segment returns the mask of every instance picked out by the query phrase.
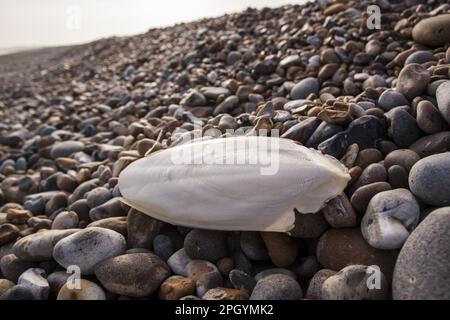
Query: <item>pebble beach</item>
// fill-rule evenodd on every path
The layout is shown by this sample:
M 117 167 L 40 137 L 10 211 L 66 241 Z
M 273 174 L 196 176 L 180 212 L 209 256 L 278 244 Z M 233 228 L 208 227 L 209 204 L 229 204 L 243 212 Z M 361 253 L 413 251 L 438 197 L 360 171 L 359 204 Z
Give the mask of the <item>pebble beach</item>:
M 149 31 L 136 36 L 107 38 L 86 44 L 0 56 L 0 300 L 403 300 L 450 299 L 450 4 L 446 0 L 362 1 L 316 0 L 304 4 L 245 11 Z M 160 221 L 123 203 L 118 177 L 133 161 L 176 146 L 185 133 L 203 132 L 216 128 L 226 137 L 230 130 L 255 133 L 262 129 L 279 131 L 279 136 L 337 159 L 351 176 L 343 192 L 329 201 L 316 213 L 295 212 L 295 226 L 289 233 L 233 230 L 223 231 L 185 227 Z M 381 10 L 380 23 L 374 26 L 368 7 L 375 5 Z M 184 197 L 170 190 L 167 199 Z M 278 188 L 266 188 L 269 193 L 280 193 Z

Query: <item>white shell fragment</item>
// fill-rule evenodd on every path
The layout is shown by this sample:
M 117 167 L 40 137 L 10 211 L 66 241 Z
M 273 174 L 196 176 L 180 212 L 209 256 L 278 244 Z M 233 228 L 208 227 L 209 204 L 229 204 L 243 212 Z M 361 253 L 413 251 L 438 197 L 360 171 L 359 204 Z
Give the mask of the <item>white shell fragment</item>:
M 288 139 L 260 136 L 233 137 L 205 140 L 184 144 L 151 154 L 132 163 L 122 171 L 119 177 L 119 187 L 125 203 L 134 208 L 155 218 L 172 224 L 196 228 L 219 230 L 288 232 L 294 227 L 295 217 L 294 207 L 301 213 L 313 213 L 321 209 L 327 201 L 341 194 L 350 179 L 347 169 L 336 159 L 300 145 Z

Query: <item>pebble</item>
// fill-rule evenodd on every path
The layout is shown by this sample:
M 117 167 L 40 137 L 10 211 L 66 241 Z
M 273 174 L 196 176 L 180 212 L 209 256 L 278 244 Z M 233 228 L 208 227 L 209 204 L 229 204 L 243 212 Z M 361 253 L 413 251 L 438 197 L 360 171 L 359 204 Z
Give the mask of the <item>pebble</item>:
M 184 297 L 194 294 L 196 290 L 195 283 L 192 279 L 180 276 L 172 276 L 164 280 L 159 289 L 158 293 L 160 300 L 179 300 Z
M 422 159 L 415 163 L 411 170 L 409 177 L 409 186 L 411 191 L 420 199 L 426 203 L 435 206 L 445 206 L 450 204 L 450 175 L 448 174 L 450 171 L 450 152 L 446 152 L 444 153 L 436 154 Z
M 15 286 L 14 282 L 11 281 L 6 279 L 0 279 L 0 296 L 2 296 L 6 291 Z
M 405 66 L 401 71 L 398 77 L 396 86 L 396 90 L 404 95 L 407 99 L 411 100 L 423 93 L 427 86 L 430 81 L 430 74 L 428 70 L 424 67 L 416 63 L 412 63 Z
M 194 229 L 187 234 L 184 240 L 184 248 L 187 255 L 193 260 L 206 260 L 214 263 L 218 260 L 226 256 L 227 252 L 226 243 L 226 233 L 218 231 L 206 230 Z
M 245 290 L 249 293 L 251 293 L 256 285 L 256 280 L 249 275 L 243 271 L 236 269 L 232 269 L 229 274 L 229 278 L 231 283 L 235 289 L 241 289 Z
M 144 248 L 153 249 L 153 241 L 156 236 L 160 231 L 163 224 L 162 222 L 134 209 L 130 209 L 128 213 L 127 222 L 127 245 L 132 248 Z
M 0 267 L 1 273 L 3 277 L 17 284 L 17 282 L 21 274 L 27 270 L 36 266 L 36 264 L 32 262 L 23 260 L 19 258 L 13 254 L 5 254 L 0 260 Z
M 422 133 L 414 117 L 410 115 L 407 111 L 400 109 L 393 109 L 390 118 L 390 124 L 389 133 L 393 138 L 396 145 L 402 148 L 406 148 L 408 147 L 422 136 Z
M 97 227 L 109 229 L 115 231 L 119 233 L 125 237 L 127 237 L 127 217 L 110 217 L 112 218 L 107 218 L 90 223 L 87 227 Z
M 385 168 L 382 164 L 378 163 L 374 163 L 366 167 L 361 174 L 358 179 L 349 189 L 349 193 L 352 194 L 359 188 L 368 184 L 376 182 L 381 182 L 386 181 L 387 177 L 387 173 Z
M 95 266 L 95 274 L 97 278 L 108 291 L 121 295 L 133 297 L 142 297 L 147 296 L 156 291 L 160 285 L 170 274 L 170 269 L 164 261 L 156 255 L 152 253 L 135 253 L 131 254 L 125 254 L 104 260 Z
M 92 221 L 96 221 L 111 217 L 124 216 L 126 215 L 126 212 L 123 207 L 119 197 L 115 197 L 96 207 L 92 208 L 89 212 L 89 216 Z
M 359 187 L 352 195 L 350 201 L 352 205 L 357 211 L 361 213 L 365 211 L 371 199 L 377 194 L 384 191 L 391 190 L 391 187 L 389 183 L 382 181 L 384 182 L 378 182 L 370 183 L 366 185 Z
M 77 232 L 66 237 L 59 241 L 55 246 L 53 252 L 53 258 L 62 266 L 66 268 L 72 265 L 76 265 L 80 268 L 81 274 L 93 274 L 95 266 L 100 262 L 109 258 L 124 254 L 126 247 L 126 242 L 124 237 L 120 234 L 114 231 L 108 229 L 96 227 L 91 227 Z
M 175 251 L 175 247 L 172 241 L 169 236 L 163 234 L 159 234 L 154 238 L 153 243 L 153 251 L 160 257 L 166 262 Z
M 408 179 L 408 173 L 402 166 L 398 165 L 393 165 L 389 167 L 388 172 L 388 183 L 391 185 L 392 189 L 403 188 L 409 188 Z
M 203 295 L 202 299 L 205 300 L 248 300 L 249 296 L 246 291 L 242 290 L 219 287 L 218 288 L 214 288 L 209 290 Z
M 370 149 L 365 149 L 360 151 L 358 154 L 354 164 L 356 166 L 358 166 L 364 169 L 371 164 L 379 162 L 383 160 L 383 156 L 381 152 L 377 149 L 373 148 L 368 148 Z
M 45 277 L 45 270 L 38 268 L 30 268 L 20 275 L 17 284 L 23 286 L 28 287 L 33 295 L 35 300 L 46 300 L 48 297 L 50 291 L 50 287 L 48 282 Z
M 382 271 L 389 280 L 393 271 L 398 252 L 394 250 L 382 250 L 376 249 L 370 246 L 363 237 L 359 227 L 353 228 L 330 229 L 322 235 L 317 244 L 316 255 L 319 262 L 324 268 L 334 270 L 340 270 L 348 265 L 359 264 L 368 266 L 375 265 L 379 266 Z
M 420 212 L 420 207 L 412 193 L 406 189 L 396 189 L 378 193 L 371 199 L 361 223 L 361 227 L 362 235 L 371 246 L 378 249 L 392 250 L 401 248 L 403 244 L 416 226 L 419 220 Z
M 93 208 L 99 206 L 103 204 L 112 198 L 111 191 L 108 189 L 104 187 L 99 187 L 93 189 L 85 194 L 85 198 L 87 199 L 87 203 L 90 208 Z
M 351 265 L 344 268 L 335 274 L 327 278 L 323 283 L 321 293 L 321 298 L 324 300 L 383 300 L 387 298 L 388 294 L 388 284 L 386 278 L 382 272 L 379 273 L 379 283 L 372 283 L 370 278 L 373 274 L 373 271 L 368 266 L 360 265 Z M 368 284 L 379 285 L 379 288 L 368 288 Z
M 298 300 L 302 298 L 302 290 L 298 282 L 291 277 L 283 274 L 274 274 L 263 278 L 258 281 L 250 296 L 250 300 Z
M 14 241 L 19 237 L 20 231 L 15 225 L 7 223 L 0 225 L 0 246 Z
M 450 299 L 450 284 L 448 280 L 450 277 L 450 269 L 447 264 L 450 259 L 450 235 L 448 231 L 450 227 L 450 207 L 444 207 L 432 211 L 418 226 L 412 233 L 406 241 L 399 254 L 395 268 L 392 285 L 392 291 L 393 299 L 398 300 L 417 300 L 432 299 L 446 300 Z
M 430 61 L 434 61 L 436 59 L 435 58 L 432 52 L 428 51 L 420 50 L 421 51 L 417 51 L 408 56 L 408 57 L 405 62 L 405 65 L 411 64 L 412 63 L 423 64 Z
M 447 130 L 447 126 L 438 109 L 431 102 L 426 100 L 421 100 L 417 105 L 416 110 L 417 114 L 416 118 L 418 127 L 424 132 L 428 134 L 432 134 Z
M 57 300 L 106 300 L 106 295 L 104 291 L 100 286 L 93 282 L 85 279 L 79 279 L 79 285 L 78 289 L 73 283 L 67 283 L 63 285 L 59 292 L 57 296 Z
M 246 256 L 250 259 L 254 261 L 261 261 L 269 259 L 269 255 L 267 251 L 266 247 L 260 233 L 258 232 L 245 231 L 241 233 L 240 240 L 240 247 Z
M 173 273 L 183 276 L 187 277 L 188 274 L 186 269 L 189 262 L 193 261 L 188 257 L 184 248 L 181 248 L 170 256 L 170 257 L 167 261 L 167 263 L 171 269 Z
M 187 276 L 195 281 L 196 287 L 196 292 L 199 297 L 202 297 L 208 290 L 214 288 L 223 286 L 223 280 L 222 276 L 216 266 L 212 263 L 208 261 L 204 260 L 191 260 L 186 266 Z
M 402 93 L 399 92 L 391 89 L 383 91 L 383 92 L 378 99 L 378 104 L 377 102 L 378 107 L 379 107 L 385 111 L 388 111 L 398 106 L 405 106 L 409 105 L 409 102 Z
M 450 126 L 450 94 L 449 96 L 450 88 L 450 81 L 446 81 L 440 85 L 439 86 L 436 91 L 436 97 L 438 108 L 442 116 L 447 122 Z
M 15 285 L 4 293 L 1 297 L 0 295 L 0 300 L 35 300 L 35 297 L 32 291 L 29 287 L 21 285 Z
M 328 269 L 321 269 L 314 274 L 309 283 L 305 296 L 306 299 L 315 300 L 323 300 L 322 295 L 322 287 L 324 282 L 330 277 L 336 274 L 336 271 L 335 271 Z
M 428 46 L 435 47 L 443 45 L 450 42 L 450 14 L 443 14 L 436 16 L 432 17 L 421 20 L 415 25 L 412 31 L 412 36 L 414 40 L 419 43 Z
M 376 143 L 382 139 L 383 133 L 382 125 L 380 121 L 377 117 L 368 115 L 369 116 L 363 116 L 353 121 L 346 130 L 336 134 L 332 137 L 319 144 L 318 148 L 322 153 L 331 155 L 339 159 L 344 155 L 349 145 L 356 143 L 359 146 L 360 150 L 376 147 Z
M 83 151 L 85 147 L 83 143 L 78 141 L 63 141 L 65 142 L 56 143 L 52 148 L 50 152 L 51 157 L 54 159 L 62 157 L 68 157 L 77 152 Z
M 51 260 L 53 256 L 53 251 L 55 244 L 62 239 L 79 231 L 79 229 L 67 229 L 65 230 L 48 230 L 32 234 L 24 237 L 17 241 L 14 245 L 14 253 L 17 257 L 27 261 L 44 261 Z
M 321 210 L 325 219 L 330 226 L 334 228 L 339 228 L 352 227 L 356 226 L 358 222 L 358 218 L 357 214 L 353 208 L 347 196 L 344 193 L 334 198 L 329 201 L 322 210 Z
M 384 165 L 387 169 L 394 165 L 398 165 L 402 167 L 408 172 L 409 172 L 414 165 L 414 164 L 420 160 L 420 158 L 418 154 L 412 150 L 408 149 L 397 149 L 387 154 L 384 160 Z
M 291 89 L 290 93 L 291 99 L 303 99 L 307 98 L 310 94 L 318 94 L 319 88 L 319 82 L 317 79 L 310 77 L 304 79 L 299 82 Z
M 418 140 L 408 147 L 409 149 L 415 151 L 421 158 L 425 157 L 439 153 L 444 153 L 442 152 L 450 151 L 450 131 L 444 131 L 423 137 Z
M 54 271 L 47 276 L 47 280 L 49 284 L 50 288 L 49 298 L 52 299 L 56 299 L 57 296 L 62 287 L 67 283 L 72 274 L 65 271 Z M 75 283 L 75 279 L 71 278 L 72 283 Z
M 79 219 L 77 213 L 73 211 L 63 211 L 57 215 L 53 221 L 51 228 L 52 229 L 56 230 L 69 229 L 77 228 L 78 227 Z
M 298 250 L 296 243 L 293 238 L 281 233 L 273 232 L 260 232 L 261 236 L 264 242 L 268 252 L 270 258 L 273 264 L 278 267 L 286 267 L 292 264 L 295 260 L 297 256 Z

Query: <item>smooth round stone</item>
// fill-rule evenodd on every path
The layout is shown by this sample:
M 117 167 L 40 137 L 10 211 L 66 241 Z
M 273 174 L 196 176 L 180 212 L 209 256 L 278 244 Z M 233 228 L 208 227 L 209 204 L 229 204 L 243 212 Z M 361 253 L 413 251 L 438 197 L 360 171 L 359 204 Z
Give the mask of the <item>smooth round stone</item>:
M 317 212 L 318 213 L 313 213 L 305 214 L 297 212 L 295 214 L 295 219 L 294 228 L 290 230 L 291 237 L 302 238 L 315 238 L 320 236 L 329 227 L 321 211 Z
M 186 296 L 195 294 L 195 283 L 192 279 L 180 276 L 172 276 L 164 280 L 159 289 L 158 295 L 161 300 L 178 300 Z
M 68 157 L 74 153 L 78 152 L 83 151 L 85 147 L 83 143 L 78 141 L 63 141 L 65 142 L 61 142 L 54 144 L 50 152 L 51 157 L 54 159 L 61 157 Z
M 419 220 L 420 212 L 420 207 L 413 195 L 408 189 L 395 189 L 378 193 L 371 199 L 361 223 L 361 227 L 362 235 L 371 246 L 378 249 L 392 250 L 401 248 L 403 244 L 416 226 Z
M 439 86 L 436 91 L 436 98 L 439 110 L 444 119 L 446 120 L 449 125 L 450 123 L 450 93 L 449 95 L 450 89 L 450 81 L 446 81 L 440 85 Z
M 261 279 L 270 275 L 277 274 L 283 274 L 291 277 L 296 280 L 297 280 L 297 274 L 292 271 L 288 269 L 284 268 L 276 267 L 277 268 L 272 268 L 266 269 L 257 273 L 254 277 L 255 280 L 258 281 Z
M 402 106 L 409 105 L 409 102 L 402 93 L 396 91 L 391 89 L 387 90 L 385 90 L 380 96 L 378 99 L 378 107 L 379 107 L 385 111 L 388 111 L 398 106 Z
M 412 168 L 409 177 L 409 183 L 410 189 L 416 196 L 429 205 L 440 206 L 445 206 L 450 204 L 450 152 L 445 152 L 424 158 L 417 162 Z
M 444 45 L 450 41 L 450 14 L 443 14 L 433 17 L 424 19 L 415 25 L 412 31 L 412 36 L 415 42 L 428 46 L 435 47 Z
M 269 256 L 266 247 L 262 238 L 259 232 L 243 231 L 240 236 L 240 246 L 245 255 L 250 259 L 254 261 L 261 261 L 269 259 Z
M 359 152 L 359 146 L 356 144 L 350 144 L 352 145 L 348 146 L 347 150 L 343 157 L 340 160 L 341 163 L 349 169 L 351 169 L 354 165 Z
M 87 192 L 88 192 L 98 187 L 98 179 L 93 179 L 86 181 L 77 186 L 76 188 L 69 197 L 68 200 L 69 204 L 71 204 L 78 200 L 83 198 Z
M 420 159 L 419 155 L 415 152 L 409 149 L 397 149 L 387 154 L 384 160 L 384 164 L 386 168 L 389 168 L 394 165 L 398 165 L 402 167 L 408 172 L 409 172 L 415 163 L 420 160 Z
M 273 264 L 278 267 L 286 267 L 292 264 L 295 260 L 297 256 L 298 250 L 297 245 L 294 239 L 285 234 L 281 233 L 273 232 L 260 232 L 261 236 L 265 244 L 270 258 Z
M 115 197 L 96 207 L 92 208 L 89 212 L 89 216 L 92 221 L 96 221 L 107 218 L 121 216 L 125 216 L 126 212 L 123 207 L 119 197 Z
M 387 177 L 387 173 L 385 168 L 382 164 L 378 163 L 373 163 L 375 164 L 371 164 L 365 168 L 358 179 L 349 189 L 349 193 L 352 194 L 359 188 L 366 185 L 370 184 L 370 183 L 386 181 Z
M 202 299 L 205 300 L 248 300 L 249 296 L 245 290 L 231 289 L 230 288 L 218 287 L 219 288 L 214 288 L 209 290 L 203 295 Z
M 57 300 L 106 300 L 106 295 L 104 291 L 100 286 L 93 282 L 85 279 L 79 279 L 79 285 L 78 289 L 75 283 L 70 282 L 63 285 L 59 292 L 57 296 Z
M 225 257 L 227 253 L 226 242 L 226 233 L 218 231 L 204 230 L 198 229 L 194 229 L 188 233 L 184 240 L 184 246 L 186 253 L 191 259 L 202 260 L 207 260 L 213 262 L 215 262 L 221 258 Z
M 166 263 L 156 255 L 152 253 L 136 253 L 132 254 L 125 254 L 104 260 L 95 266 L 95 274 L 97 278 L 108 291 L 121 295 L 133 297 L 143 297 L 149 295 L 158 289 L 160 285 L 170 274 L 170 270 Z
M 371 199 L 377 194 L 381 192 L 386 191 L 391 189 L 390 183 L 384 182 L 376 182 L 365 185 L 357 189 L 353 194 L 350 200 L 352 205 L 357 211 L 361 212 L 365 211 Z
M 173 272 L 173 273 L 187 277 L 187 272 L 186 268 L 188 264 L 188 263 L 192 261 L 186 253 L 185 249 L 181 248 L 170 256 L 170 257 L 167 261 L 167 263 Z
M 426 88 L 430 80 L 430 74 L 428 70 L 421 65 L 412 63 L 404 66 L 400 73 L 398 77 L 396 86 L 396 90 L 404 95 L 407 99 L 411 100 L 416 97 L 422 94 Z
M 344 268 L 337 273 L 329 277 L 323 282 L 321 294 L 321 298 L 324 300 L 383 300 L 387 298 L 389 291 L 388 292 L 389 285 L 384 274 L 380 271 L 379 288 L 368 289 L 368 284 L 373 273 L 370 267 L 362 265 L 351 265 Z
M 446 130 L 447 126 L 438 109 L 429 101 L 423 100 L 418 103 L 416 109 L 417 116 L 416 117 L 419 128 L 424 132 L 428 134 L 432 134 Z
M 328 269 L 322 269 L 318 271 L 317 271 L 311 279 L 308 285 L 307 291 L 305 297 L 306 299 L 315 300 L 322 300 L 322 286 L 325 281 L 330 277 L 336 274 L 336 271 L 335 271 Z
M 79 219 L 77 213 L 73 211 L 63 211 L 57 215 L 53 221 L 51 228 L 60 230 L 63 229 L 70 229 L 78 227 Z
M 160 257 L 166 262 L 175 251 L 175 247 L 172 241 L 169 236 L 162 234 L 160 234 L 155 237 L 153 241 L 153 249 L 154 253 L 158 255 Z
M 299 82 L 291 89 L 290 93 L 291 99 L 303 99 L 307 98 L 310 94 L 315 93 L 313 94 L 318 94 L 319 90 L 319 81 L 315 78 L 309 77 L 304 79 Z
M 274 274 L 263 278 L 258 281 L 250 296 L 250 300 L 298 300 L 302 298 L 302 290 L 298 282 L 291 277 L 283 274 Z
M 329 225 L 335 228 L 353 227 L 357 225 L 358 221 L 358 217 L 350 202 L 350 201 L 344 193 L 327 202 L 325 206 L 321 210 L 325 219 Z
M 4 245 L 4 244 L 12 242 L 18 238 L 20 233 L 20 231 L 15 225 L 7 223 L 0 225 L 0 246 Z
M 90 223 L 87 227 L 88 228 L 93 227 L 97 227 L 109 229 L 117 232 L 121 234 L 125 237 L 127 237 L 127 217 L 110 217 L 112 218 L 107 218 Z
M 27 270 L 36 266 L 36 264 L 19 258 L 13 254 L 8 254 L 3 256 L 0 260 L 0 267 L 1 273 L 3 277 L 17 284 L 17 282 L 21 274 Z
M 450 300 L 450 269 L 448 263 L 450 260 L 450 207 L 444 207 L 433 211 L 420 223 L 407 240 L 401 250 L 396 264 L 392 283 L 393 293 L 393 298 L 397 300 L 412 300 L 435 299 Z
M 204 260 L 191 260 L 186 266 L 187 276 L 195 281 L 196 287 L 196 292 L 199 297 L 202 297 L 208 290 L 214 288 L 223 286 L 223 280 L 222 276 L 216 266 L 212 263 L 208 261 Z
M 112 198 L 111 191 L 108 189 L 104 187 L 98 187 L 90 191 L 85 194 L 85 198 L 87 199 L 87 203 L 90 208 L 93 208 L 98 206 L 106 202 Z
M 307 256 L 299 259 L 298 264 L 295 268 L 295 272 L 297 276 L 301 279 L 310 279 L 321 267 L 318 262 L 316 257 L 314 256 Z
M 305 143 L 305 146 L 310 147 L 316 148 L 319 144 L 327 139 L 332 137 L 343 130 L 341 126 L 336 124 L 328 123 L 324 121 L 318 126 L 309 138 Z
M 389 132 L 392 137 L 396 145 L 402 148 L 406 148 L 408 147 L 422 136 L 422 133 L 419 128 L 415 118 L 408 113 L 407 111 L 399 109 L 395 109 L 397 110 L 392 110 L 390 127 Z
M 383 158 L 383 156 L 381 152 L 377 149 L 373 148 L 369 148 L 360 151 L 355 161 L 354 165 L 357 166 L 362 167 L 360 168 L 364 169 L 371 164 L 374 163 L 380 162 Z
M 17 284 L 22 285 L 29 288 L 33 295 L 35 300 L 46 300 L 48 297 L 50 291 L 50 287 L 48 282 L 46 278 L 44 278 L 45 272 L 42 268 L 31 268 L 26 271 L 22 273 L 18 280 Z
M 372 247 L 366 242 L 362 235 L 359 227 L 353 228 L 331 229 L 324 233 L 317 244 L 316 255 L 319 262 L 324 268 L 335 270 L 340 270 L 349 265 L 359 264 L 368 266 L 375 265 L 379 266 L 382 272 L 389 278 L 392 274 L 398 252 L 394 250 L 380 250 Z
M 237 289 L 245 290 L 250 293 L 251 293 L 256 285 L 256 280 L 248 274 L 241 270 L 235 269 L 234 269 L 230 271 L 229 275 L 230 281 L 234 288 Z
M 0 296 L 0 300 L 35 300 L 33 293 L 30 288 L 22 285 L 15 285 L 4 293 L 4 294 Z
M 1 296 L 8 290 L 15 286 L 15 283 L 9 280 L 5 279 L 0 279 L 0 296 Z
M 393 189 L 402 188 L 409 188 L 408 179 L 408 172 L 401 166 L 397 165 L 393 165 L 389 167 L 388 172 L 388 182 L 391 186 Z
M 65 271 L 57 271 L 50 273 L 47 278 L 50 288 L 50 299 L 56 299 L 57 296 L 62 287 L 66 284 L 68 280 L 72 275 L 69 271 L 69 273 Z M 74 281 L 74 278 L 70 280 Z
M 151 217 L 135 209 L 131 209 L 128 213 L 127 224 L 127 243 L 128 247 L 135 248 L 145 248 L 152 249 L 153 245 L 153 241 L 156 236 L 160 231 L 163 224 L 164 223 Z
M 195 90 L 191 90 L 180 102 L 181 105 L 188 106 L 188 107 L 203 106 L 207 104 L 207 103 L 206 99 L 204 95 Z
M 434 61 L 436 59 L 431 51 L 426 51 L 420 50 L 422 51 L 417 51 L 408 56 L 408 58 L 406 60 L 404 65 L 407 65 L 413 63 L 422 64 L 430 61 Z
M 80 229 L 67 229 L 65 230 L 53 230 L 43 231 L 33 234 L 27 236 L 22 238 L 15 243 L 13 249 L 16 256 L 24 260 L 29 261 L 44 261 L 51 260 L 53 256 L 53 249 L 57 242 L 66 237 L 80 231 Z
M 429 156 L 435 154 L 450 151 L 450 131 L 444 131 L 446 132 L 441 132 L 426 136 L 421 138 L 411 145 L 409 148 L 417 153 L 421 158 Z
M 114 231 L 108 229 L 96 227 L 91 227 L 82 230 L 63 239 L 56 244 L 53 251 L 53 257 L 60 265 L 66 268 L 72 265 L 78 265 L 82 274 L 93 274 L 95 266 L 100 262 L 109 258 L 123 254 L 126 249 L 126 242 L 124 237 L 120 234 Z

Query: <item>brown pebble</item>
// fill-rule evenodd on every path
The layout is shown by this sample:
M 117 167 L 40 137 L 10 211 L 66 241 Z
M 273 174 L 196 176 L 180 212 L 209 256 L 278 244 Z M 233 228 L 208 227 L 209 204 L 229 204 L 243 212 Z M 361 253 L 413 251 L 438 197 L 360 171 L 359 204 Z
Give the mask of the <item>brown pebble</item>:
M 286 267 L 290 265 L 294 262 L 296 258 L 298 253 L 298 249 L 295 241 L 287 235 L 282 233 L 270 232 L 261 232 L 261 236 L 266 246 L 271 260 L 272 260 L 273 264 L 279 267 Z

